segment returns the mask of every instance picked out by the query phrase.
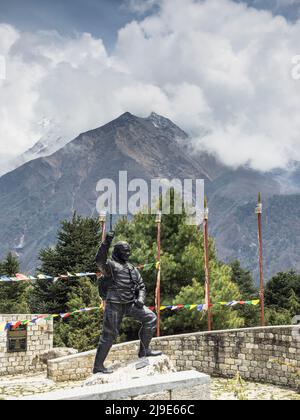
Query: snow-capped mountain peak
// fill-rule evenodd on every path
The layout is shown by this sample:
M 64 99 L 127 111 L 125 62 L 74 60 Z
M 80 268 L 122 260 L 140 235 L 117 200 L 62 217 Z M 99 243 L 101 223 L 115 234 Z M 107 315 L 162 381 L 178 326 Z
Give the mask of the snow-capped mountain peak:
M 0 170 L 0 176 L 1 176 L 21 166 L 27 162 L 41 157 L 49 156 L 51 155 L 64 146 L 71 140 L 63 135 L 64 131 L 61 126 L 52 119 L 47 118 L 43 118 L 38 124 L 39 130 L 42 134 L 39 140 L 30 148 L 22 154 L 13 159 L 5 164 L 3 164 Z

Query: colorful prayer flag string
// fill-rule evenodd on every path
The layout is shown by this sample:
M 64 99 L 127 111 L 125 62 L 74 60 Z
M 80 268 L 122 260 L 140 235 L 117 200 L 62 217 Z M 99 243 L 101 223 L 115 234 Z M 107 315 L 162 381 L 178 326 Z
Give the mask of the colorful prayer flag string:
M 3 323 L 0 324 L 0 332 L 6 331 L 11 329 L 15 330 L 16 329 L 20 326 L 28 325 L 32 325 L 39 324 L 46 321 L 49 321 L 56 318 L 66 319 L 73 315 L 78 314 L 80 314 L 86 312 L 86 313 L 98 310 L 102 310 L 103 308 L 103 304 L 100 305 L 102 306 L 97 307 L 93 307 L 85 308 L 71 312 L 64 313 L 58 314 L 50 314 L 38 315 L 34 317 L 34 318 L 30 320 L 16 321 L 11 321 Z
M 167 309 L 171 309 L 173 311 L 181 309 L 187 309 L 192 310 L 197 309 L 197 311 L 207 310 L 207 305 L 205 304 L 175 304 L 177 305 L 165 306 L 161 306 L 159 311 L 163 311 Z M 211 304 L 210 307 L 214 306 L 219 305 L 227 307 L 233 307 L 237 305 L 253 305 L 255 306 L 259 304 L 260 300 L 258 298 L 257 300 L 245 301 L 239 301 L 233 300 L 229 302 L 216 302 L 215 304 Z M 155 308 L 150 306 L 149 310 L 154 310 Z
M 36 315 L 33 319 L 29 320 L 4 322 L 0 323 L 0 332 L 6 331 L 12 329 L 16 329 L 20 326 L 29 325 L 33 325 L 37 324 L 57 318 L 66 319 L 76 314 L 89 313 L 93 311 L 99 310 L 103 310 L 104 306 L 103 303 L 98 307 L 89 307 L 76 310 L 72 312 L 68 312 L 59 314 L 52 314 Z M 165 305 L 160 307 L 160 310 L 163 311 L 168 309 L 172 311 L 177 311 L 181 309 L 188 309 L 191 311 L 196 309 L 199 312 L 207 310 L 207 305 L 203 304 L 178 304 L 174 305 Z M 218 305 L 229 307 L 240 305 L 252 305 L 257 306 L 260 302 L 259 298 L 255 300 L 245 301 L 237 301 L 233 300 L 229 302 L 216 302 L 215 304 L 211 304 L 211 307 Z M 156 310 L 154 306 L 148 308 L 153 311 Z
M 61 274 L 55 277 L 43 274 L 43 273 L 38 274 L 36 277 L 32 276 L 28 276 L 20 273 L 18 273 L 14 276 L 8 277 L 10 276 L 0 276 L 0 282 L 21 282 L 26 281 L 47 280 L 52 281 L 65 280 L 73 278 L 92 277 L 97 277 L 99 273 L 86 272 L 76 273 L 72 273 L 68 272 L 65 274 Z M 148 263 L 146 264 L 138 265 L 137 268 L 146 272 L 152 269 L 157 268 L 157 263 Z

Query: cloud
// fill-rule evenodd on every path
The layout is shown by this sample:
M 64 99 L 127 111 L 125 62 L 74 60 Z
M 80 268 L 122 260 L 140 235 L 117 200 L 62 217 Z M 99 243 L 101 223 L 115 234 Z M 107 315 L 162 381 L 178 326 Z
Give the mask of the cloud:
M 56 32 L 22 33 L 9 25 L 0 25 L 0 54 L 5 56 L 7 63 L 7 80 L 0 82 L 0 154 L 7 153 L 7 144 L 13 153 L 21 153 L 43 134 L 40 122 L 45 116 L 64 128 L 63 136 L 72 139 L 80 132 L 99 126 L 126 111 L 145 116 L 154 111 L 172 119 L 192 135 L 196 150 L 205 149 L 217 155 L 227 164 L 235 166 L 247 164 L 257 169 L 269 170 L 275 167 L 285 167 L 291 159 L 300 160 L 300 121 L 299 114 L 300 82 L 292 78 L 292 57 L 299 55 L 300 21 L 292 23 L 281 17 L 275 17 L 269 12 L 248 8 L 246 4 L 225 0 L 194 1 L 190 0 L 149 1 L 147 6 L 160 5 L 149 15 L 128 24 L 120 30 L 114 52 L 109 55 L 102 41 L 86 33 L 64 38 Z M 143 3 L 134 1 L 135 7 Z M 209 133 L 203 138 L 203 130 Z
M 167 113 L 186 129 L 195 133 L 204 125 L 211 133 L 204 138 L 194 139 L 195 147 L 205 149 L 215 153 L 226 163 L 232 165 L 248 164 L 257 169 L 268 170 L 273 168 L 286 166 L 289 159 L 300 159 L 300 141 L 299 137 L 300 121 L 298 117 L 300 90 L 300 84 L 291 78 L 291 59 L 298 50 L 297 41 L 300 35 L 300 21 L 293 25 L 281 17 L 273 17 L 271 13 L 248 8 L 245 4 L 239 4 L 229 1 L 212 0 L 201 2 L 174 0 L 162 2 L 160 13 L 145 19 L 140 23 L 133 22 L 119 32 L 118 57 L 128 64 L 129 72 L 136 78 L 161 87 L 171 100 L 171 107 Z M 197 100 L 188 93 L 182 101 L 182 107 L 174 106 L 175 100 L 170 95 L 170 89 L 178 94 L 185 84 L 199 93 Z M 128 48 L 131 41 L 133 48 Z

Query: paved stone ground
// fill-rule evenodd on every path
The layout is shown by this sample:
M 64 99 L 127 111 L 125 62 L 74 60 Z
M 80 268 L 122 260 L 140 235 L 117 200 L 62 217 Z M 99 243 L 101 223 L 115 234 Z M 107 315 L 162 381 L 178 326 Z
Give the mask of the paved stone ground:
M 213 400 L 300 400 L 300 393 L 290 389 L 267 384 L 248 382 L 242 381 L 237 378 L 228 380 L 229 379 L 212 378 L 211 389 L 211 395 Z
M 14 397 L 16 398 L 36 394 L 46 393 L 62 389 L 68 388 L 72 388 L 80 386 L 81 382 L 56 383 L 46 378 L 46 374 L 36 374 L 29 377 L 20 376 L 0 377 L 0 399 L 4 400 L 9 397 Z
M 218 378 L 212 378 L 211 391 L 212 400 L 287 400 L 300 400 L 300 393 L 289 389 L 275 386 L 242 381 L 238 378 L 230 380 Z M 45 374 L 39 374 L 25 378 L 24 376 L 4 377 L 0 377 L 0 399 L 5 399 L 11 397 L 19 398 L 18 397 L 49 392 L 61 389 L 78 387 L 82 385 L 82 382 L 56 383 L 47 379 Z

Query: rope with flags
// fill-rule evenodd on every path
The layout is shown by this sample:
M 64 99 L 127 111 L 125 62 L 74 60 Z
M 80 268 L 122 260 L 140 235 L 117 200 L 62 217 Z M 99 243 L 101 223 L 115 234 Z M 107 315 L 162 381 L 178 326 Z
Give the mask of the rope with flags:
M 98 311 L 102 311 L 104 308 L 104 304 L 102 300 L 101 306 L 95 307 L 89 307 L 69 312 L 57 314 L 47 314 L 37 315 L 30 320 L 16 321 L 12 321 L 0 323 L 0 332 L 6 331 L 12 329 L 14 330 L 21 326 L 34 325 L 38 325 L 54 319 L 66 319 L 72 316 L 87 313 Z M 199 312 L 208 310 L 206 304 L 176 304 L 174 305 L 168 305 L 160 307 L 160 311 L 164 311 L 168 309 L 172 311 L 177 311 L 183 309 L 188 309 L 191 311 L 196 309 Z M 218 305 L 228 307 L 233 307 L 237 305 L 252 305 L 257 306 L 260 302 L 259 298 L 258 300 L 242 301 L 238 301 L 234 300 L 229 302 L 217 302 L 214 304 L 212 304 L 209 306 L 214 307 Z M 153 311 L 157 309 L 153 306 L 148 308 Z
M 56 281 L 60 279 L 64 280 L 72 278 L 93 277 L 98 277 L 99 273 L 90 272 L 74 273 L 67 272 L 66 274 L 62 274 L 56 277 L 43 274 L 38 274 L 36 277 L 29 275 L 28 276 L 20 273 L 18 273 L 14 276 L 8 277 L 10 276 L 0 276 L 0 282 L 13 282 L 28 281 L 47 280 L 52 281 Z M 146 272 L 152 269 L 157 268 L 157 263 L 148 263 L 142 264 L 137 266 L 138 269 Z
M 38 325 L 57 318 L 66 319 L 72 316 L 95 311 L 101 311 L 104 307 L 103 303 L 98 307 L 90 307 L 84 308 L 70 312 L 63 313 L 57 314 L 50 314 L 37 315 L 30 320 L 16 321 L 12 321 L 0 323 L 0 331 L 15 330 L 21 326 L 34 325 Z
M 207 304 L 174 304 L 176 305 L 172 305 L 160 306 L 160 311 L 164 311 L 164 310 L 168 309 L 172 311 L 183 309 L 187 309 L 192 310 L 197 309 L 197 311 L 205 311 L 209 308 L 207 308 Z M 210 304 L 210 308 L 217 306 L 233 307 L 237 305 L 252 305 L 257 306 L 260 302 L 259 298 L 255 300 L 243 301 L 239 301 L 233 300 L 229 302 L 223 302 L 225 301 L 217 302 L 214 304 Z M 149 307 L 150 310 L 155 310 L 155 307 Z

